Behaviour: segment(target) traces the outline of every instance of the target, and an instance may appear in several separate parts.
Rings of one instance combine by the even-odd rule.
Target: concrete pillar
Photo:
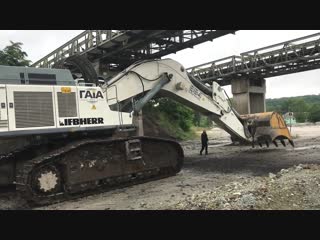
[[[137,136],[144,136],[143,121],[142,109],[137,115],[133,115],[133,123],[136,128],[137,128],[136,133]]]
[[[254,113],[265,112],[266,110],[265,98],[266,88],[265,79],[261,78],[244,78],[240,78],[232,79],[231,83],[232,91],[234,102],[234,106],[236,110],[239,114],[249,114]]]

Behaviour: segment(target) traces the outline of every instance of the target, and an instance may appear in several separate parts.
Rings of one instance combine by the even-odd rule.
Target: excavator
[[[67,61],[50,69],[25,67],[0,66],[0,186],[14,186],[16,190],[28,203],[36,205],[46,205],[94,193],[175,175],[180,171],[183,165],[184,155],[183,149],[177,141],[154,137],[137,135],[137,120],[145,104],[155,97],[164,97],[173,99],[209,117],[220,127],[230,134],[232,139],[247,144],[274,144],[278,146],[279,141],[286,146],[286,140],[293,146],[292,138],[282,116],[275,112],[241,115],[236,112],[223,89],[215,82],[209,87],[188,74],[185,68],[179,63],[171,59],[144,60],[134,63],[107,81],[102,81],[97,76],[91,64],[81,57],[72,56],[68,61],[79,67],[85,81],[76,81],[70,70],[65,68]]]

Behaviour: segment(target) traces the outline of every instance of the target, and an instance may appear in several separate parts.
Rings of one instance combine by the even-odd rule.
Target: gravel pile
[[[194,210],[243,210],[264,209],[268,210],[285,209],[291,210],[296,209],[320,209],[320,165],[303,165],[301,164],[288,169],[283,169],[277,173],[271,173],[266,177],[252,177],[239,181],[230,183],[216,188],[211,191],[193,195],[188,197],[168,209]]]

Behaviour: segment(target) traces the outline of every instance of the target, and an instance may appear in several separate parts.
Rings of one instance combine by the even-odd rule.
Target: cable
[[[161,75],[158,77],[154,79],[148,79],[144,77],[138,73],[134,71],[130,70],[131,71],[128,71],[125,75],[131,72],[132,73],[136,74],[138,77],[140,81],[142,86],[142,91],[143,89],[142,94],[143,92],[143,98],[145,95],[145,87],[143,81],[144,80],[153,82],[151,81],[155,81],[158,80],[162,77]]]
[[[138,77],[143,79],[147,81],[155,81],[161,78],[163,76],[159,75],[160,76],[154,79],[148,79],[144,77],[138,73],[134,71],[131,70],[126,73],[129,73],[131,72],[137,75]]]
[[[143,95],[144,97],[145,95],[145,89],[143,81],[141,78],[141,77],[138,73],[137,75],[142,85],[142,87],[143,93],[142,91]]]
[[[230,110],[225,112],[229,113],[234,110],[233,109],[232,103],[228,95],[225,90],[225,89],[222,88],[224,92],[228,99],[230,107]]]

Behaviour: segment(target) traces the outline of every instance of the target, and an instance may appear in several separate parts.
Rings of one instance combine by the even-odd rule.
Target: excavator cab
[[[267,112],[263,113],[259,113],[243,115],[240,115],[241,119],[247,123],[248,129],[253,139],[252,144],[258,143],[261,147],[265,143],[269,148],[269,144],[272,143],[277,147],[278,147],[277,141],[280,141],[283,146],[287,146],[285,140],[288,140],[289,144],[294,147],[294,143],[293,142],[292,137],[285,122],[283,118],[279,113],[275,112]]]

